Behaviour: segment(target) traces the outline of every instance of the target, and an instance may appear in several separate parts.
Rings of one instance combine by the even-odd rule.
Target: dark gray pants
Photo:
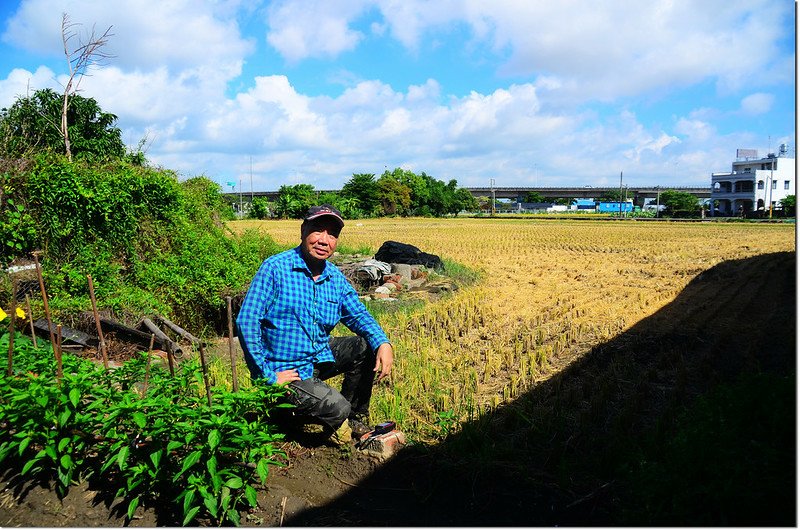
[[[376,356],[365,339],[356,336],[334,337],[329,339],[335,362],[321,363],[315,366],[313,377],[306,380],[290,382],[289,387],[291,391],[287,399],[294,405],[293,416],[303,422],[318,423],[333,431],[337,430],[346,419],[351,418],[366,422],[375,374],[373,370]],[[323,381],[340,374],[344,374],[341,392],[334,389]]]

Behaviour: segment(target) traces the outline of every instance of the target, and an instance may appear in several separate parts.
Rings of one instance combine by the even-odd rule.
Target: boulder
[[[383,262],[397,264],[422,265],[429,268],[439,270],[443,270],[443,264],[441,258],[436,255],[427,253],[412,245],[393,241],[385,241],[375,255],[375,259]]]

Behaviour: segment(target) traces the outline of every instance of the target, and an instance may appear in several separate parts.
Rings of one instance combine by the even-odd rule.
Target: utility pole
[[[251,206],[252,208],[253,200],[253,182],[252,163],[252,156],[250,156],[250,175],[251,195]]]
[[[491,215],[494,216],[495,214],[495,188],[494,190],[495,183],[495,179],[493,178],[491,179],[490,180],[490,184],[492,199],[491,211]]]
[[[244,218],[243,202],[242,185],[242,181],[241,176],[239,180],[240,194],[240,219]]]
[[[623,177],[623,173],[621,170],[620,175],[620,190],[618,198],[619,204],[619,214],[620,220],[622,217],[622,187],[623,185],[622,181]]]
[[[772,207],[772,191],[774,184],[774,179],[773,172],[776,161],[776,158],[771,158],[770,170],[769,205],[769,219],[772,219],[773,208]]]

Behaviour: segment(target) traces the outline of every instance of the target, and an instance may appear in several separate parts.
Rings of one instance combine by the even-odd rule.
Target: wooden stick
[[[226,295],[228,324],[228,339],[231,367],[233,392],[238,392],[239,390],[237,372],[236,364],[235,347],[233,340],[232,306],[231,297]]]
[[[92,307],[94,317],[99,340],[99,345],[105,370],[109,370],[107,351],[103,333],[101,326],[94,290],[92,275],[87,275],[88,281],[89,291]]]
[[[146,367],[142,396],[146,395],[148,383],[150,369],[151,359],[152,352],[155,339],[155,334],[151,334],[151,338],[150,343],[147,354]]]
[[[209,381],[204,348],[202,343],[199,348],[199,354],[201,362],[203,377],[206,390],[208,404],[210,408],[212,406],[212,402],[210,385]]]
[[[11,378],[13,371],[13,356],[15,332],[16,310],[16,298],[17,286],[16,279],[12,277],[12,293],[10,311],[10,313],[8,355],[7,368],[7,375]]]
[[[43,303],[52,347],[55,351],[55,338],[53,334],[53,326],[50,314],[48,300],[44,283],[40,264],[38,260],[38,251],[33,253],[34,261],[35,261],[39,285],[43,300]]]
[[[177,334],[184,338],[188,340],[193,344],[200,344],[202,341],[198,338],[163,316],[156,314],[155,317]]]
[[[56,378],[60,381],[63,376],[62,355],[61,343],[62,341],[62,327],[60,323],[57,327],[56,341],[54,349],[57,366],[57,371]]]
[[[173,341],[149,318],[143,318],[142,323],[151,333],[155,334],[158,339],[164,344],[166,349],[179,357],[183,356],[182,350],[178,344]]]
[[[285,513],[287,498],[285,495],[282,499],[281,504],[281,510],[279,523],[279,527],[282,527],[283,522]]]
[[[34,325],[31,308],[29,295],[27,294],[25,295],[26,303],[26,308],[28,315],[31,332],[32,341],[34,349],[38,349],[37,338],[35,332]]]

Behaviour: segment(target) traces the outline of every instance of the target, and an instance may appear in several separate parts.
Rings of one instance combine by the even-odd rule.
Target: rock
[[[372,295],[375,300],[391,301],[395,301],[397,299],[390,296],[392,295],[385,293],[377,293],[377,292]]]
[[[412,265],[403,263],[391,263],[391,271],[393,275],[398,277],[397,281],[399,282],[403,280],[409,281],[413,279],[413,270]]]
[[[383,294],[388,295],[392,293],[392,290],[388,287],[387,287],[383,285],[378,287],[377,287],[374,292],[376,295],[379,294]]]
[[[423,279],[427,278],[428,274],[428,272],[417,267],[412,266],[411,271],[411,279],[414,280],[419,279]]]
[[[394,282],[386,282],[381,286],[386,288],[389,289],[390,294],[398,290],[399,286]]]

